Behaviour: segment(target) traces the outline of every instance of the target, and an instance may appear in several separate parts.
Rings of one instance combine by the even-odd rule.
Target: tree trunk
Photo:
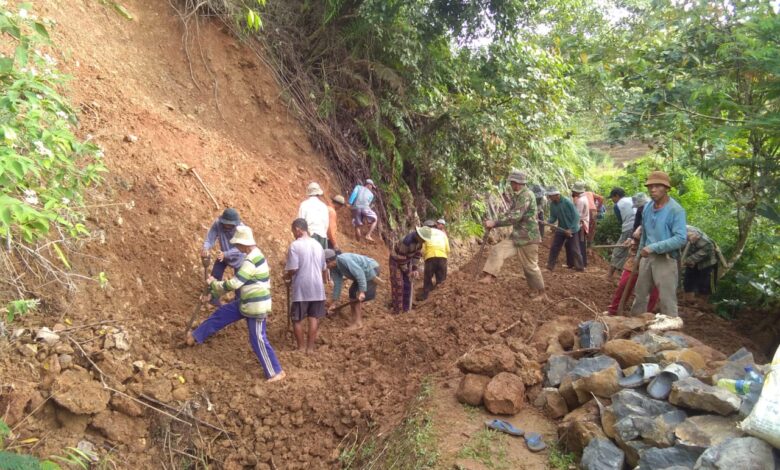
[[[744,218],[740,219],[738,216],[738,238],[727,264],[719,273],[719,278],[721,278],[732,268],[742,255],[751,231],[756,214],[756,205],[753,202],[746,207],[744,209],[746,213]]]

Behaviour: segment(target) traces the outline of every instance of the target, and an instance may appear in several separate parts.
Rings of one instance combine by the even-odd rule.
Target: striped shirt
[[[210,285],[212,293],[216,296],[220,296],[229,291],[238,291],[240,298],[240,312],[246,317],[266,317],[271,311],[271,288],[269,268],[263,253],[255,246],[246,256],[243,262],[233,278],[223,281],[215,281]]]

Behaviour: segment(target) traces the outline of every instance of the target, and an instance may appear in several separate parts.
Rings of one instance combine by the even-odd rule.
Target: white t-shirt
[[[636,209],[633,206],[633,202],[631,197],[623,197],[616,204],[621,215],[622,221],[622,226],[621,231],[625,232],[633,229],[635,214]]]
[[[580,220],[585,233],[588,233],[590,220],[590,215],[588,201],[587,197],[583,192],[577,199],[575,205],[577,209],[580,216]]]
[[[311,196],[302,202],[299,207],[298,218],[304,218],[308,225],[308,231],[310,235],[317,235],[323,238],[327,238],[327,232],[329,225],[329,214],[327,205],[315,196]]]
[[[291,297],[291,302],[305,302],[322,301],[326,300],[322,275],[326,265],[323,248],[318,242],[309,237],[296,239],[289,247],[285,269],[286,271],[297,270],[292,280]]]

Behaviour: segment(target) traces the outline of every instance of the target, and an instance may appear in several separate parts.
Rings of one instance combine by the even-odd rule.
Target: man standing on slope
[[[224,210],[221,216],[213,223],[208,232],[204,241],[201,252],[201,258],[207,258],[211,249],[218,240],[220,247],[220,251],[214,264],[211,272],[211,276],[218,280],[222,280],[226,266],[232,267],[234,271],[238,270],[244,259],[244,254],[231,244],[230,241],[235,234],[236,227],[243,225],[240,219],[238,211],[232,207]],[[221,305],[219,298],[212,296],[210,300],[211,304],[217,306]]]
[[[658,288],[660,313],[669,316],[678,316],[678,309],[676,292],[678,284],[678,271],[677,260],[680,255],[679,251],[687,242],[686,217],[685,210],[667,194],[671,186],[669,175],[661,171],[653,171],[649,176],[645,184],[653,201],[643,208],[643,225],[642,235],[638,249],[642,259],[639,265],[639,272],[636,287],[636,296],[631,311],[632,315],[647,312],[648,300],[653,285]]]
[[[285,281],[291,281],[291,310],[289,314],[293,323],[293,330],[299,352],[305,350],[307,354],[315,351],[319,320],[326,315],[325,302],[326,298],[324,285],[326,269],[324,251],[320,244],[308,235],[308,226],[303,218],[293,220],[292,231],[296,240],[289,246],[285,268]],[[305,342],[303,321],[308,318],[308,337]]]
[[[447,265],[450,252],[450,244],[446,233],[438,228],[431,227],[431,236],[430,241],[425,241],[422,252],[424,262],[423,293],[419,300],[426,300],[430,292],[446,280],[448,267]],[[434,276],[436,280],[435,287],[433,283]],[[432,222],[435,227],[439,222]]]
[[[608,273],[607,278],[611,279],[615,272],[621,271],[629,255],[629,247],[624,245],[625,241],[631,239],[634,231],[634,222],[636,210],[634,207],[632,198],[625,195],[625,191],[619,187],[611,189],[610,198],[614,204],[614,211],[617,219],[621,226],[621,235],[615,244],[622,245],[613,249],[610,266]]]
[[[587,267],[587,249],[588,233],[590,229],[590,223],[591,211],[589,205],[588,199],[585,193],[586,190],[584,182],[576,182],[572,188],[572,196],[580,218],[580,230],[577,236],[580,252],[582,259],[583,267]],[[595,217],[595,208],[593,211]]]
[[[352,208],[353,220],[353,224],[355,228],[355,235],[358,242],[362,237],[361,228],[364,224],[369,224],[369,229],[365,236],[366,240],[373,241],[371,236],[375,229],[378,221],[377,215],[370,207],[374,197],[372,190],[377,189],[372,179],[367,179],[365,185],[356,185],[352,192],[348,201]]]
[[[307,186],[307,198],[299,206],[298,218],[304,219],[307,222],[309,235],[324,249],[327,248],[327,240],[330,216],[327,205],[321,200],[321,196],[324,194],[319,184],[314,181]]]
[[[379,263],[373,259],[359,254],[347,253],[338,254],[333,250],[327,249],[324,254],[333,282],[332,302],[336,303],[340,299],[344,278],[354,281],[349,290],[350,305],[352,316],[351,328],[362,328],[362,303],[374,299],[376,295],[376,283],[379,272]],[[330,305],[329,310],[333,309],[336,305]]]
[[[270,285],[270,273],[265,257],[256,245],[251,229],[243,225],[236,228],[234,237],[230,241],[245,257],[234,277],[226,281],[219,281],[211,276],[207,281],[213,294],[218,297],[227,291],[237,291],[237,299],[220,307],[196,329],[188,334],[186,342],[189,346],[202,343],[211,336],[227,326],[243,318],[246,320],[249,332],[249,340],[252,348],[260,362],[268,382],[278,381],[286,377],[267,338],[266,329],[266,318],[272,309]]]
[[[412,231],[395,243],[391,249],[389,260],[389,269],[390,273],[392,313],[397,314],[411,310],[413,290],[413,279],[419,278],[418,265],[424,242],[430,240],[432,228],[424,226]]]
[[[584,271],[582,259],[579,249],[580,245],[577,235],[580,230],[579,214],[570,198],[562,197],[556,187],[550,187],[546,193],[550,202],[550,215],[548,223],[552,224],[557,222],[559,226],[552,228],[553,236],[546,269],[553,272],[561,248],[565,247],[568,268],[580,271]]]
[[[537,218],[537,207],[535,195],[527,186],[527,179],[525,173],[514,169],[508,176],[508,180],[512,189],[512,203],[504,219],[494,220],[485,220],[484,225],[487,230],[497,227],[512,226],[512,232],[509,239],[503,240],[493,247],[483,269],[484,275],[479,282],[486,283],[494,282],[505,260],[515,254],[519,255],[527,283],[533,292],[532,300],[544,300],[546,297],[543,277],[538,266],[538,246],[541,242],[541,238]]]

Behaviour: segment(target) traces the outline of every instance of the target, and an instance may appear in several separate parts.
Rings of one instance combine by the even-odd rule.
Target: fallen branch
[[[219,431],[230,437],[230,432],[222,428],[207,422],[196,417],[192,416],[185,415],[187,418],[214,430]],[[157,405],[180,413],[181,410],[159,401],[143,393],[139,395],[142,399],[147,400]]]
[[[219,204],[213,195],[203,181],[199,175],[194,168],[190,168],[190,172],[194,175],[200,184],[207,194],[211,199],[214,204],[217,210],[221,209]]]

